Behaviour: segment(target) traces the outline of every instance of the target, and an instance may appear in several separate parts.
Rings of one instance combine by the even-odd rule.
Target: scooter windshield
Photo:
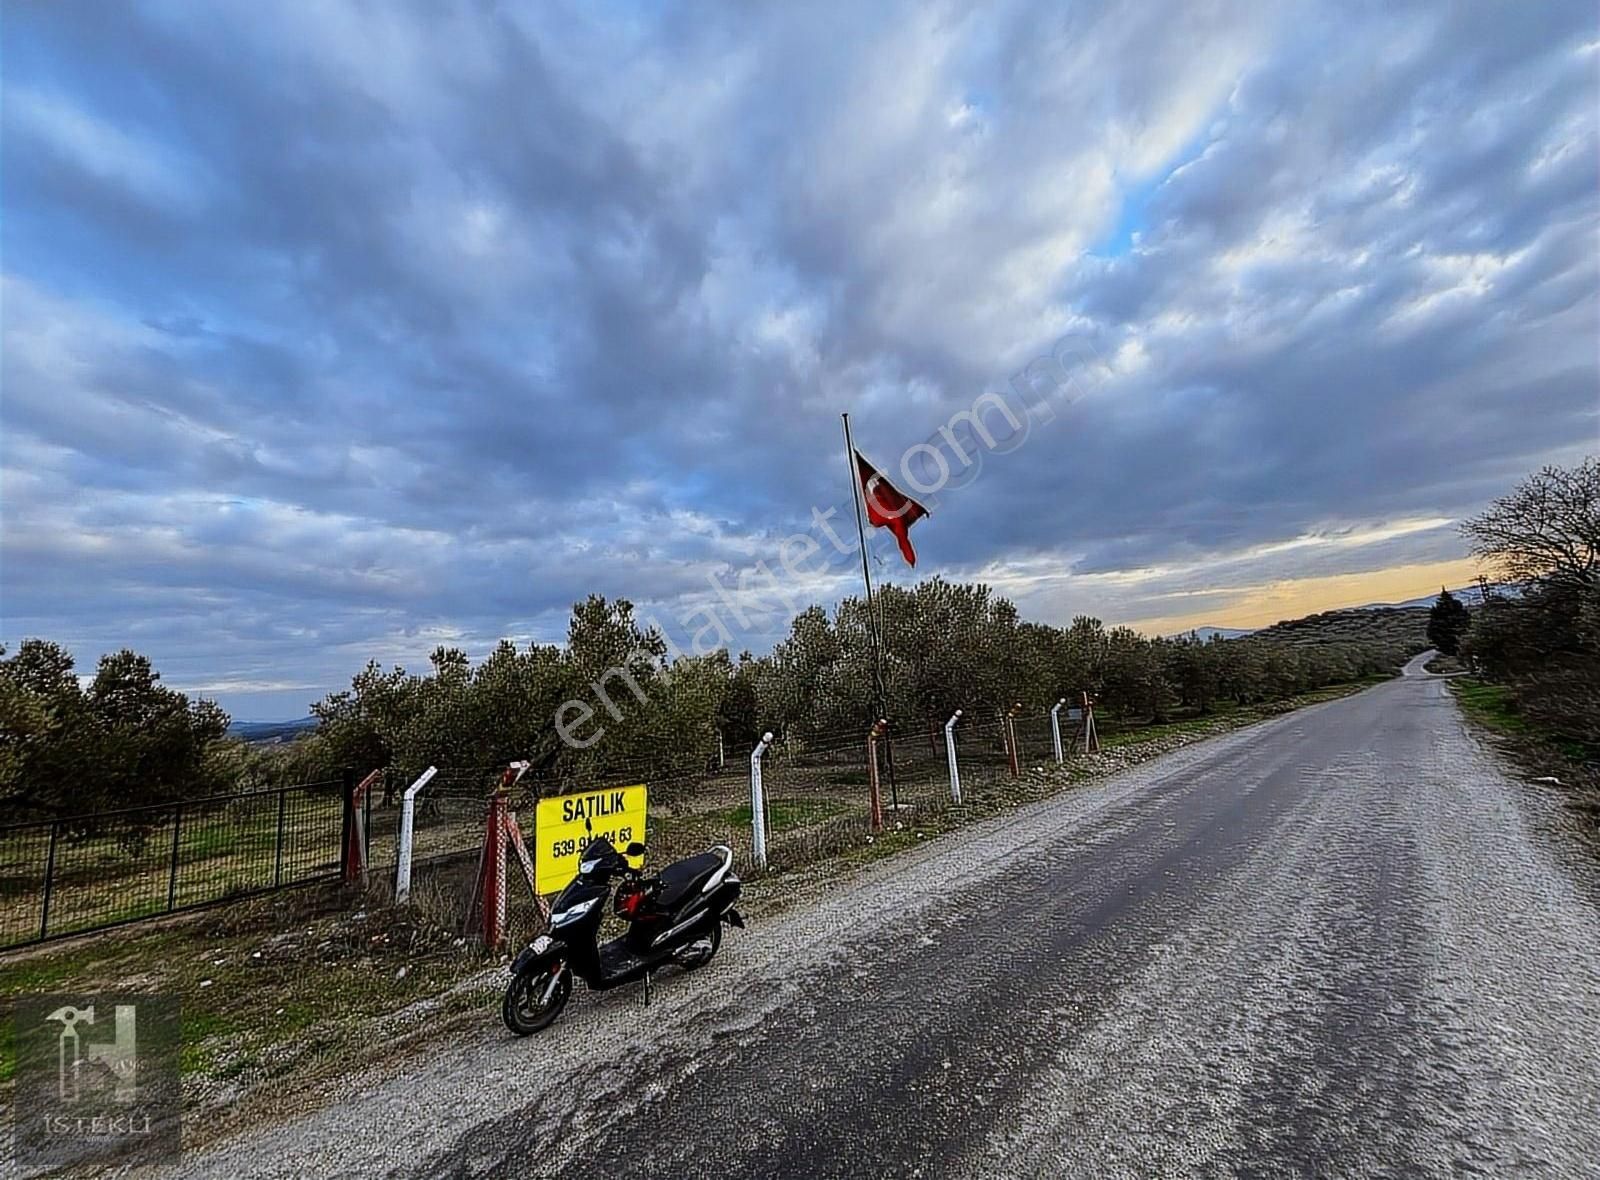
[[[621,859],[607,838],[602,836],[595,838],[586,845],[580,855],[579,866],[579,877],[590,878],[603,876],[616,867]]]

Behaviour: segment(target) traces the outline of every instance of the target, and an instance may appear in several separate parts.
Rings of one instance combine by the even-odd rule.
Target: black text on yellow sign
[[[542,895],[560,891],[576,874],[582,853],[592,839],[604,837],[621,853],[633,842],[645,842],[646,836],[647,789],[644,783],[632,786],[601,789],[539,800],[536,811],[535,862],[537,888]]]

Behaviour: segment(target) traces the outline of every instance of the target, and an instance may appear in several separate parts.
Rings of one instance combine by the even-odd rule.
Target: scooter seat
[[[720,852],[710,851],[674,863],[661,870],[656,879],[658,888],[655,899],[657,906],[672,911],[699,892],[710,877],[723,867],[724,857]]]

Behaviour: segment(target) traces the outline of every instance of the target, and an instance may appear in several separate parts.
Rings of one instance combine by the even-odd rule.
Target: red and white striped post
[[[506,921],[506,877],[505,834],[507,823],[507,792],[502,786],[490,796],[486,826],[484,856],[483,887],[481,901],[484,925],[483,935],[485,946],[497,951],[504,941]]]

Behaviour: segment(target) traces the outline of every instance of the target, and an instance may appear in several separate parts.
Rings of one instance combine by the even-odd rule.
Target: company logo
[[[92,1025],[95,1021],[94,1005],[81,1009],[66,1005],[49,1014],[47,1021],[60,1023],[58,1042],[58,1098],[64,1103],[76,1103],[82,1098],[84,1082],[83,1068],[86,1060],[91,1067],[103,1066],[108,1072],[113,1100],[124,1105],[134,1102],[137,1094],[136,1005],[118,1003],[114,1008],[114,1041],[84,1045],[78,1030],[79,1023]],[[91,1085],[102,1076],[91,1069]]]
[[[175,998],[159,996],[26,996],[14,1001],[12,1034],[17,1051],[17,1099],[11,1111],[16,1164],[66,1167],[90,1162],[141,1163],[177,1157],[179,1146],[179,1009]]]

